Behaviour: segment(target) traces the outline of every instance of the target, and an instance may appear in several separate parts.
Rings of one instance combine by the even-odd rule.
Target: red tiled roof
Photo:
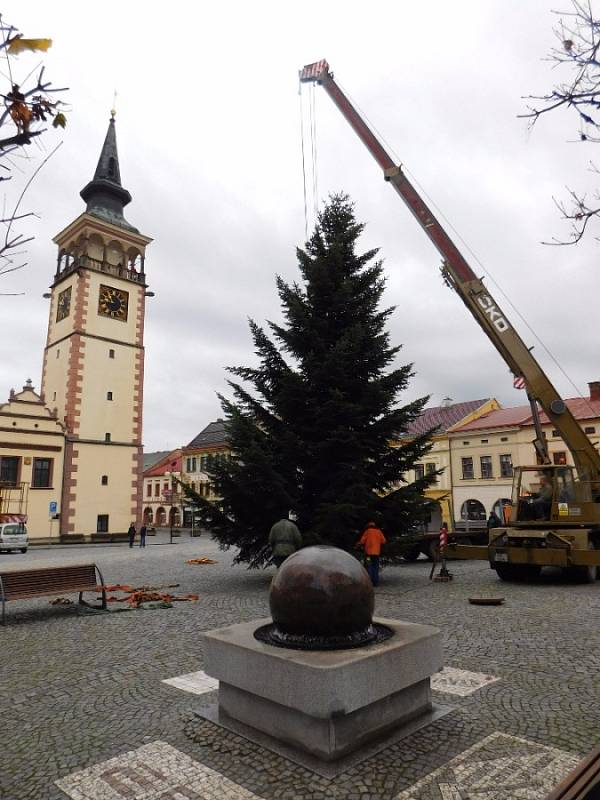
[[[565,401],[569,409],[576,419],[580,420],[600,417],[600,400],[592,400],[588,397],[567,398]],[[540,416],[542,422],[547,424],[549,421],[545,413],[543,411]]]
[[[180,473],[182,468],[182,459],[181,450],[179,449],[168,454],[168,456],[157,463],[143,473],[144,477],[163,476],[167,471],[176,473]]]
[[[456,424],[486,403],[490,399],[483,399],[463,402],[450,405],[433,407],[424,409],[417,419],[412,422],[409,426],[404,436],[412,437],[421,435],[433,429],[436,432],[442,432]]]
[[[493,410],[461,426],[456,427],[453,432],[463,432],[500,427],[513,427],[526,424],[531,420],[531,410],[529,405],[510,408],[504,408]]]
[[[457,427],[453,432],[465,433],[471,431],[504,427],[533,426],[531,411],[529,404],[517,407],[494,410],[462,426]],[[578,420],[600,418],[600,400],[591,400],[585,397],[565,399],[566,404],[573,415]],[[540,417],[542,424],[550,424],[548,418],[545,413],[541,410]]]

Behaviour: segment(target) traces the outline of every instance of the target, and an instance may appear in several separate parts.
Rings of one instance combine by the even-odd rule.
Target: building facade
[[[451,528],[454,517],[453,501],[453,474],[450,450],[449,431],[456,425],[465,424],[500,407],[494,397],[458,403],[447,402],[441,406],[426,408],[412,424],[407,431],[406,438],[411,439],[433,430],[433,446],[423,463],[418,465],[406,478],[411,482],[427,474],[442,471],[438,476],[434,485],[425,491],[425,496],[433,502],[433,510],[427,527],[428,531],[438,531],[445,520]]]
[[[215,493],[209,474],[212,465],[220,460],[230,458],[231,450],[223,418],[219,418],[206,426],[182,451],[182,480],[201,496],[212,501],[218,501],[218,497]],[[191,526],[192,509],[188,507],[184,514],[184,522],[185,526]]]
[[[65,442],[65,428],[58,418],[56,411],[47,406],[28,380],[20,392],[11,391],[8,402],[0,406],[0,520],[8,522],[26,521],[32,537],[43,538],[51,541],[59,539],[59,508],[63,478]]]
[[[533,442],[535,435],[530,405],[516,407],[493,410],[469,422],[454,427],[449,433],[452,472],[454,517],[455,522],[464,521],[483,522],[492,510],[502,519],[502,506],[511,502],[513,466],[535,465],[537,461]],[[570,398],[565,401],[587,435],[596,446],[600,446],[600,382],[591,382],[589,386],[590,392],[589,397]],[[540,416],[550,456],[554,464],[572,464],[573,460],[566,446],[543,412]]]
[[[182,493],[180,483],[182,476],[182,449],[175,449],[149,466],[143,473],[143,521],[146,526],[151,527],[181,526],[183,517],[182,506]]]

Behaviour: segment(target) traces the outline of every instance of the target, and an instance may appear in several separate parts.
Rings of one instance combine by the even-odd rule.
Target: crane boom
[[[316,82],[322,86],[382,169],[385,180],[391,183],[443,258],[442,273],[447,284],[455,290],[515,376],[520,376],[525,380],[529,398],[534,403],[539,403],[571,452],[581,480],[596,481],[600,480],[600,455],[595,448],[526,345],[481,280],[477,276],[419,193],[392,158],[335,81],[327,62],[323,60],[306,66],[300,72],[300,82]],[[544,446],[538,442],[538,451]]]

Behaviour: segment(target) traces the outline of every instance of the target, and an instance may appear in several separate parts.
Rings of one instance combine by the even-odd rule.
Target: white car
[[[17,523],[0,523],[0,552],[5,551],[19,551],[26,554],[28,547],[28,537],[25,525]]]

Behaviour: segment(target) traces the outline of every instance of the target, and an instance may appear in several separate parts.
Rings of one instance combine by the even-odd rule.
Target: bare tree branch
[[[558,68],[566,66],[571,68],[572,76],[570,80],[559,83],[547,94],[530,96],[524,99],[534,102],[527,107],[527,112],[518,116],[529,120],[529,125],[532,129],[543,115],[564,108],[575,112],[578,124],[578,141],[586,143],[600,143],[600,19],[595,19],[590,0],[572,0],[572,10],[565,12],[552,12],[560,15],[560,19],[553,31],[558,43],[550,52],[548,59]],[[571,189],[567,189],[569,202],[553,200],[563,219],[569,222],[570,232],[565,240],[553,237],[551,241],[543,244],[562,245],[576,245],[584,237],[590,223],[600,216],[600,194],[595,198],[595,202],[589,204],[584,196]]]
[[[12,180],[14,173],[28,174],[33,162],[27,146],[34,144],[41,155],[47,148],[39,145],[48,133],[48,121],[55,128],[64,126],[66,121],[62,102],[56,99],[57,94],[67,91],[66,87],[54,88],[52,82],[44,78],[45,66],[39,62],[32,67],[28,57],[33,52],[47,49],[52,43],[48,39],[25,39],[16,27],[5,22],[0,13],[0,52],[6,65],[6,71],[0,72],[0,166],[2,170],[0,182]],[[40,171],[61,146],[61,141],[35,167],[19,193],[16,202],[3,197],[3,209],[0,220],[5,229],[0,245],[0,276],[4,277],[25,267],[28,262],[16,263],[14,259],[24,254],[23,247],[32,241],[34,237],[15,231],[15,225],[38,215],[31,211],[20,212],[20,208],[28,190]],[[27,159],[27,166],[25,171],[17,159]],[[1,293],[5,296],[14,296],[22,293]]]

